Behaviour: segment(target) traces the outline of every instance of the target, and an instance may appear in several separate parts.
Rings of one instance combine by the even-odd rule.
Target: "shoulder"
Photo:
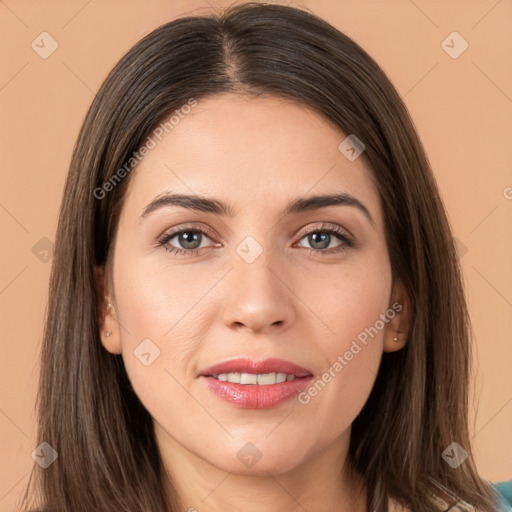
[[[489,482],[497,492],[500,504],[502,508],[499,512],[512,512],[512,480],[507,480],[509,481],[497,482],[498,483]]]

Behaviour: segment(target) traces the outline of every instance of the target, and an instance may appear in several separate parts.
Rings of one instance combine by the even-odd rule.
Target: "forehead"
[[[309,106],[273,96],[261,97],[235,95],[230,93],[197,100],[195,106],[171,114],[150,136],[154,143],[132,174],[125,202],[136,203],[138,211],[159,194],[169,191],[190,194],[204,194],[224,198],[232,204],[261,206],[272,204],[274,198],[287,202],[292,197],[315,193],[346,192],[358,196],[368,202],[378,201],[378,195],[374,186],[372,171],[363,154],[352,162],[340,152],[339,146],[348,136]]]

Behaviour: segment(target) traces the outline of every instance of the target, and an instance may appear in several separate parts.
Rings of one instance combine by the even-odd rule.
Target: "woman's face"
[[[338,149],[346,137],[308,107],[273,97],[242,97],[229,94],[202,99],[166,131],[161,129],[130,179],[114,245],[112,287],[106,294],[114,307],[106,321],[113,334],[102,339],[107,351],[121,353],[135,392],[154,419],[157,438],[164,451],[181,450],[228,472],[277,474],[310,462],[329,447],[341,456],[347,451],[351,425],[371,392],[383,351],[401,349],[404,340],[396,333],[406,309],[398,312],[404,302],[400,287],[393,287],[380,200],[363,154],[357,158]],[[243,357],[249,366],[222,368],[223,364]],[[339,196],[337,202],[307,201],[313,196]],[[282,360],[266,366],[249,365],[268,359]],[[177,204],[170,197],[177,194],[191,196]],[[302,374],[283,360],[306,370]]]

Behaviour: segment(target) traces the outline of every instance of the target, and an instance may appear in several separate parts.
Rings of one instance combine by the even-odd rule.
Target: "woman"
[[[508,510],[504,494],[480,477],[474,463],[468,431],[469,323],[456,255],[447,219],[425,154],[403,102],[380,68],[357,44],[325,22],[301,10],[277,5],[243,4],[218,16],[186,17],[161,26],[133,47],[118,63],[98,92],[81,130],[70,167],[59,221],[42,358],[39,404],[39,443],[46,442],[56,453],[45,469],[36,465],[24,505],[50,511],[168,511],[273,510],[372,511]]]

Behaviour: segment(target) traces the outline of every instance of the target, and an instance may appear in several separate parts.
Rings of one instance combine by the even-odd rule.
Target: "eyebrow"
[[[151,203],[147,205],[142,214],[140,219],[141,221],[155,211],[163,207],[172,206],[176,206],[184,208],[223,216],[234,217],[237,213],[231,206],[216,199],[204,196],[181,194],[164,193],[156,197]],[[359,209],[367,218],[375,228],[375,221],[368,209],[362,202],[350,194],[342,193],[329,195],[317,195],[297,198],[287,204],[282,213],[284,215],[296,214],[319,209],[330,206],[350,206]]]

